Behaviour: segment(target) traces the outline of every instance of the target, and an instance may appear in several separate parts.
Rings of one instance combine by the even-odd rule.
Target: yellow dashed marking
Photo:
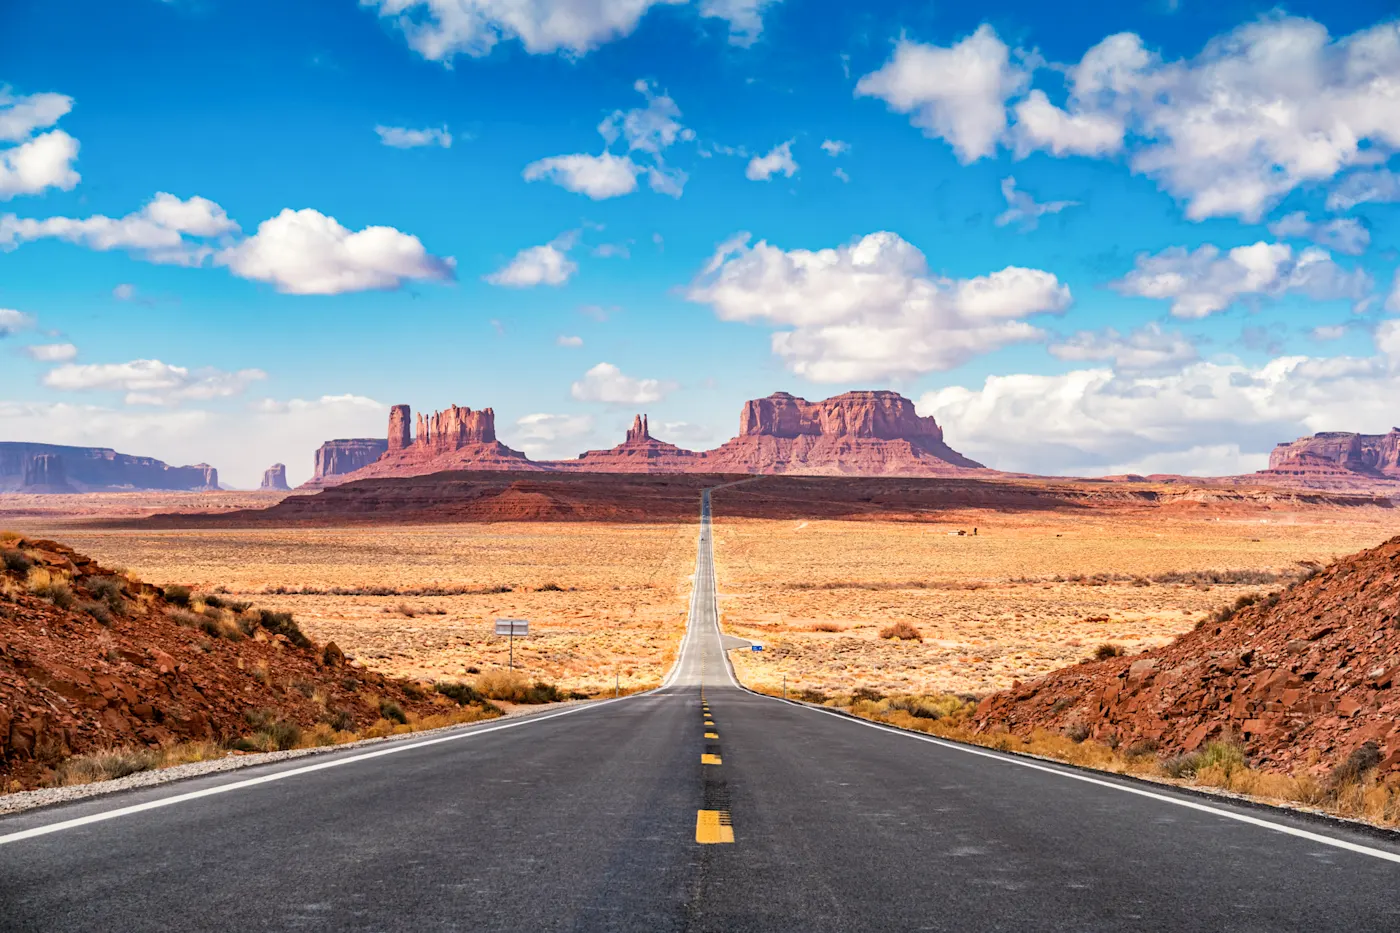
[[[721,765],[722,761],[720,755],[714,754],[702,753],[701,760],[702,765]]]
[[[696,841],[700,844],[734,843],[734,836],[729,811],[711,810],[699,810],[697,814],[696,833]]]
[[[707,727],[714,727],[715,723],[711,720],[707,719],[704,724]]]
[[[709,739],[719,739],[718,734],[714,732],[707,732],[704,734],[704,738]]]

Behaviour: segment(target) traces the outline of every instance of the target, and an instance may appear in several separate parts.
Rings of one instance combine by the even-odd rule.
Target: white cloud
[[[32,328],[36,322],[33,316],[13,309],[0,308],[0,339],[11,336],[20,331]]]
[[[776,173],[780,172],[787,177],[792,177],[799,167],[791,155],[791,147],[796,140],[790,140],[775,147],[763,156],[756,156],[749,161],[746,171],[746,177],[752,181],[768,180]]]
[[[15,146],[0,150],[0,200],[8,200],[18,195],[37,194],[49,188],[70,190],[78,184],[80,176],[71,166],[78,156],[79,142],[63,130],[53,130]]]
[[[698,445],[714,440],[714,434],[711,428],[704,426],[682,421],[663,422],[658,429],[653,427],[653,436],[666,441],[680,445]]]
[[[219,253],[215,260],[239,277],[272,283],[278,291],[294,294],[336,294],[373,289],[395,289],[408,280],[449,281],[454,277],[455,260],[430,255],[416,237],[390,227],[372,226],[353,233],[332,218],[311,209],[285,210],[259,225],[256,234]]]
[[[447,127],[416,129],[378,125],[374,128],[383,145],[398,148],[411,148],[437,145],[443,148],[451,148],[453,137]]]
[[[760,322],[788,328],[772,334],[772,349],[791,371],[819,383],[885,380],[953,368],[974,357],[1009,344],[1043,339],[1043,332],[1022,318],[1038,313],[1062,311],[1070,302],[1070,291],[1051,272],[1013,267],[970,280],[931,275],[924,254],[895,234],[880,231],[834,249],[784,251],[763,241],[750,245],[747,233],[723,243],[687,292],[688,300],[711,305],[722,320]]]
[[[932,46],[901,38],[889,63],[858,80],[856,95],[882,98],[893,111],[911,114],[911,121],[927,135],[944,139],[952,145],[960,161],[967,163],[993,154],[1007,126],[1006,101],[1022,89],[1030,77],[1025,69],[1011,62],[1010,51],[989,25],[982,25],[975,33],[950,47]]]
[[[24,348],[24,352],[33,360],[44,362],[69,362],[77,356],[77,347],[70,343],[56,343],[54,344],[32,345]]]
[[[575,348],[584,346],[584,341],[581,336],[573,335],[566,335],[560,334],[556,340],[556,345],[563,347]]]
[[[411,48],[427,59],[447,63],[460,54],[476,57],[488,55],[498,42],[516,40],[531,54],[561,53],[579,57],[610,41],[630,35],[651,7],[687,4],[689,0],[511,0],[360,0],[362,5],[391,20],[403,32]],[[704,17],[728,20],[732,45],[751,46],[761,32],[763,11],[779,0],[701,0],[698,13]]]
[[[564,0],[361,0],[361,5],[375,9],[381,17],[391,18],[403,32],[410,46],[427,60],[450,62],[456,55],[485,56],[500,41],[518,40],[531,54],[569,53],[578,57],[609,41],[630,34],[652,6],[687,2],[678,0]]]
[[[1385,169],[1378,169],[1373,171],[1356,172],[1343,179],[1329,194],[1326,205],[1329,210],[1347,210],[1359,204],[1371,202],[1388,203],[1400,201],[1400,175]]]
[[[1400,313],[1400,270],[1397,269],[1391,291],[1386,301],[1385,309],[1394,313]]]
[[[1370,242],[1370,232],[1362,222],[1354,218],[1338,218],[1324,222],[1311,222],[1304,211],[1291,213],[1268,225],[1269,232],[1280,238],[1304,238],[1344,254],[1358,255],[1364,252]]]
[[[1329,341],[1339,339],[1346,335],[1347,327],[1344,325],[1320,325],[1312,329],[1310,333],[1313,338],[1320,341]]]
[[[634,82],[634,89],[646,99],[646,106],[614,111],[599,124],[598,131],[609,147],[621,139],[627,143],[628,155],[619,156],[607,151],[595,156],[581,153],[549,157],[529,164],[524,171],[526,181],[548,180],[569,190],[599,200],[629,194],[636,190],[638,177],[645,174],[649,187],[655,192],[677,198],[681,196],[688,176],[684,171],[667,165],[663,152],[679,140],[693,141],[695,133],[679,122],[681,111],[669,95],[658,91],[651,82],[644,79]],[[633,159],[631,153],[639,153],[640,162]]]
[[[995,225],[1002,226],[1019,221],[1022,230],[1035,230],[1041,217],[1048,214],[1056,214],[1070,207],[1079,206],[1079,201],[1055,201],[1038,204],[1029,193],[1017,190],[1015,178],[1009,175],[1001,181],[1001,191],[1007,203],[1007,209],[995,219]]]
[[[1370,292],[1373,284],[1363,268],[1348,272],[1333,262],[1326,251],[1313,246],[1296,254],[1287,244],[1258,243],[1234,248],[1223,254],[1215,245],[1204,245],[1191,252],[1176,246],[1155,255],[1139,254],[1134,270],[1113,286],[1122,293],[1172,301],[1172,315],[1182,318],[1202,318],[1226,309],[1242,297],[1257,296],[1278,297],[1288,293],[1301,293],[1318,300],[1350,299],[1358,302]]]
[[[843,169],[838,167],[833,172],[833,176],[845,183],[849,183],[851,177]]]
[[[512,430],[506,432],[508,445],[521,450],[533,459],[570,459],[580,453],[579,439],[588,436],[593,430],[594,420],[591,415],[569,415],[542,413],[534,413],[518,418]]]
[[[486,277],[486,281],[494,285],[517,288],[528,288],[541,285],[560,286],[566,283],[578,269],[578,264],[568,257],[568,252],[577,242],[577,231],[571,231],[560,236],[550,243],[521,250],[505,267]]]
[[[124,249],[152,262],[199,266],[215,251],[208,243],[198,243],[186,238],[203,239],[234,236],[239,229],[218,204],[201,197],[184,200],[162,191],[139,211],[118,218],[96,215],[86,218],[51,217],[44,219],[19,218],[12,214],[0,215],[0,249],[13,249],[18,243],[47,238],[56,238],[99,251]]]
[[[751,46],[758,38],[762,31],[763,25],[762,15],[765,9],[778,2],[778,0],[702,0],[700,10],[701,17],[720,18],[727,20],[730,26],[729,42],[733,45],[745,47]]]
[[[64,391],[114,391],[126,393],[125,403],[135,405],[173,405],[185,400],[206,400],[242,394],[251,384],[266,378],[266,374],[257,368],[228,372],[212,368],[193,370],[159,361],[142,359],[125,363],[105,364],[65,364],[51,370],[42,378],[42,385]]]
[[[676,388],[676,384],[651,378],[639,379],[628,376],[613,364],[602,362],[590,369],[581,380],[574,382],[571,387],[571,394],[576,400],[590,402],[602,402],[612,404],[644,404],[659,401]]]
[[[820,148],[830,156],[835,157],[839,156],[850,150],[850,144],[841,140],[826,139],[821,144]]]
[[[1165,61],[1143,47],[1140,37],[1126,32],[1106,38],[1067,71],[1069,93],[1066,110],[1054,106],[1043,93],[1033,92],[1018,108],[1014,135],[1019,153],[1042,147],[1056,154],[1108,155],[1117,152],[1121,126],[1128,136],[1133,171],[1155,178],[1166,191],[1185,201],[1190,219],[1233,215],[1252,222],[1298,186],[1329,180],[1348,168],[1372,164],[1400,146],[1400,26],[1391,21],[1333,40],[1320,23],[1273,13],[1211,40],[1194,60]],[[1357,203],[1356,194],[1333,193],[1334,204]]]
[[[287,463],[290,482],[294,485],[311,478],[315,448],[329,438],[383,436],[388,406],[361,396],[341,395],[315,399],[265,400],[231,410],[213,410],[190,406],[152,409],[117,409],[96,405],[0,401],[0,435],[45,443],[111,447],[125,453],[156,457],[176,466],[204,462],[219,468],[221,482],[241,488],[256,488],[264,469],[273,462]]]
[[[112,294],[118,300],[125,301],[129,301],[134,299],[137,293],[137,289],[133,284],[127,283],[121,283],[113,288]]]
[[[14,96],[6,88],[0,88],[0,141],[20,142],[28,138],[36,130],[47,129],[72,110],[73,99],[65,95],[53,93]]]
[[[1200,358],[1194,344],[1179,332],[1167,333],[1154,321],[1125,335],[1111,327],[1099,332],[1083,331],[1050,346],[1049,353],[1062,360],[1111,362],[1119,372],[1146,373],[1177,369]]]
[[[627,156],[617,156],[605,151],[599,155],[575,154],[550,157],[528,164],[522,176],[528,181],[546,180],[575,193],[583,194],[595,200],[600,200],[629,194],[636,190],[636,177],[643,170]]]
[[[1059,375],[1012,375],[988,377],[980,388],[951,387],[925,394],[917,403],[921,413],[937,417],[954,447],[998,469],[1089,475],[1162,470],[1201,474],[1221,474],[1262,469],[1274,444],[1321,430],[1387,431],[1394,421],[1393,397],[1400,391],[1400,321],[1385,321],[1376,332],[1377,354],[1371,357],[1281,357],[1255,368],[1231,359],[1197,362],[1167,374],[1124,375],[1107,368],[1078,370]]]

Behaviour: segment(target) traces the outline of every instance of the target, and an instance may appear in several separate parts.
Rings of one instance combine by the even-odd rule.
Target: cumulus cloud
[[[1370,232],[1362,222],[1354,218],[1338,218],[1323,222],[1310,221],[1306,213],[1301,211],[1291,213],[1268,225],[1269,232],[1280,238],[1304,238],[1344,254],[1357,255],[1363,253],[1370,243]]]
[[[1384,169],[1351,173],[1346,177],[1329,193],[1326,205],[1329,210],[1347,210],[1359,204],[1371,202],[1392,203],[1400,200],[1400,174]]]
[[[518,41],[531,54],[561,53],[579,57],[606,43],[631,34],[652,7],[689,4],[689,0],[562,0],[383,0],[360,0],[362,6],[372,8],[402,31],[411,47],[428,60],[450,63],[457,55],[485,56],[501,41]],[[699,16],[726,20],[730,28],[730,43],[740,46],[750,46],[761,34],[763,12],[779,0],[700,0]]]
[[[636,177],[643,170],[630,157],[604,152],[599,155],[575,154],[556,156],[538,160],[526,166],[523,175],[526,181],[549,181],[572,192],[583,194],[595,200],[601,200],[628,194],[636,190]]]
[[[24,353],[34,360],[44,362],[68,362],[77,356],[77,347],[70,343],[55,343],[53,344],[32,345],[24,348]]]
[[[455,260],[430,255],[418,238],[391,227],[373,226],[352,233],[333,218],[311,209],[295,210],[285,209],[276,216],[261,223],[254,235],[220,252],[215,260],[239,277],[273,284],[279,291],[292,294],[314,294],[327,295],[375,289],[395,289],[408,280],[449,281],[454,277]]]
[[[241,488],[256,488],[264,469],[273,462],[287,463],[290,483],[297,484],[311,477],[315,450],[325,438],[382,436],[388,405],[356,395],[329,395],[313,399],[263,400],[229,409],[214,409],[195,406],[126,409],[89,404],[0,401],[0,437],[20,437],[37,442],[114,448],[122,452],[155,457],[175,465],[205,462],[219,468],[221,482]]]
[[[953,446],[999,469],[1086,475],[1164,471],[1207,474],[1244,472],[1263,468],[1275,443],[1321,430],[1387,431],[1394,421],[1393,397],[1400,388],[1400,321],[1385,321],[1375,332],[1376,354],[1369,357],[1279,357],[1255,368],[1229,358],[1196,362],[1167,373],[1125,374],[1104,366],[1055,375],[1009,375],[988,377],[980,388],[950,387],[925,394],[917,403],[921,413],[937,416]]]
[[[1296,253],[1287,244],[1261,242],[1233,248],[1224,253],[1209,243],[1189,252],[1183,247],[1173,247],[1155,255],[1139,254],[1133,271],[1113,285],[1120,293],[1172,301],[1171,313],[1179,318],[1199,319],[1224,310],[1242,298],[1253,296],[1278,297],[1288,293],[1300,293],[1317,300],[1349,299],[1360,302],[1374,286],[1364,269],[1348,271],[1337,265],[1325,250],[1313,246]]]
[[[0,200],[8,200],[19,195],[37,194],[49,188],[70,190],[78,184],[81,176],[71,167],[77,156],[79,146],[78,141],[62,130],[53,130],[21,144],[0,151]]]
[[[72,109],[73,99],[65,95],[54,93],[39,93],[31,95],[14,95],[6,88],[0,88],[0,141],[20,142],[28,138],[36,131],[52,126]]]
[[[131,301],[136,297],[137,291],[136,287],[130,283],[121,283],[113,288],[112,293],[114,298],[121,301]]]
[[[1336,340],[1346,335],[1347,328],[1345,325],[1320,325],[1311,329],[1310,334],[1315,340],[1324,341]]]
[[[767,323],[782,328],[771,336],[772,350],[791,371],[817,382],[876,381],[950,369],[980,355],[1013,343],[1043,339],[1044,333],[1023,318],[1040,313],[1064,311],[1071,299],[1069,288],[1047,271],[1014,267],[971,279],[953,279],[931,274],[924,254],[894,233],[878,232],[833,249],[785,251],[764,241],[750,245],[748,234],[741,234],[721,246],[687,291],[688,300],[710,305],[722,320]]]
[[[12,336],[18,332],[32,328],[36,322],[33,316],[13,309],[0,308],[0,339]]]
[[[603,361],[587,371],[582,379],[573,383],[570,390],[574,399],[581,401],[624,405],[631,404],[644,404],[659,401],[676,388],[676,384],[651,378],[638,379],[626,375],[615,365]]]
[[[378,125],[374,128],[383,145],[396,148],[413,148],[437,145],[443,148],[451,148],[453,137],[447,127],[416,129]]]
[[[580,452],[579,439],[589,436],[595,427],[592,415],[571,415],[542,413],[526,414],[517,420],[512,430],[505,432],[507,444],[521,450],[533,459],[562,459],[574,457]]]
[[[821,144],[820,148],[830,156],[835,157],[839,156],[850,150],[850,144],[841,140],[826,139]]]
[[[995,219],[996,226],[1003,226],[1013,223],[1019,223],[1022,230],[1027,231],[1036,229],[1040,218],[1048,214],[1056,214],[1070,207],[1079,206],[1078,201],[1057,201],[1038,203],[1029,193],[1018,190],[1014,176],[1008,176],[1001,181],[1001,191],[1007,203],[1007,209]]]
[[[12,249],[20,243],[47,238],[60,239],[98,251],[126,250],[150,262],[198,266],[214,254],[214,247],[203,240],[235,235],[239,229],[218,204],[198,196],[185,200],[161,191],[141,210],[116,218],[96,214],[87,218],[52,217],[43,219],[19,218],[12,214],[0,215],[0,249]]]
[[[566,335],[560,334],[556,340],[556,345],[563,347],[575,348],[584,346],[584,341],[581,336],[573,335]]]
[[[792,157],[791,147],[796,140],[790,140],[775,147],[763,156],[756,156],[750,160],[746,169],[746,178],[755,181],[767,181],[776,173],[781,173],[786,177],[792,177],[798,170],[799,166]]]
[[[251,384],[266,378],[266,373],[255,368],[231,372],[210,368],[192,370],[151,359],[143,359],[124,363],[100,364],[67,364],[56,367],[44,375],[41,383],[47,387],[64,391],[113,391],[125,393],[125,403],[135,405],[171,405],[187,400],[208,400],[242,394]]]
[[[964,164],[993,154],[1007,126],[1006,106],[1008,99],[1020,91],[1030,78],[1026,69],[1012,62],[1010,51],[990,26],[984,24],[974,34],[948,47],[922,44],[901,38],[889,63],[858,80],[856,95],[880,98],[894,111],[911,115],[912,123],[930,136],[946,140]]]
[[[1020,153],[1039,148],[1058,154],[1107,155],[1117,151],[1126,133],[1134,171],[1155,178],[1169,193],[1185,201],[1190,219],[1232,215],[1253,222],[1284,196],[1301,185],[1329,180],[1346,169],[1374,163],[1378,151],[1400,149],[1400,99],[1394,90],[1400,78],[1400,27],[1393,20],[1334,40],[1316,21],[1271,14],[1211,40],[1195,59],[1167,61],[1146,49],[1139,37],[1129,32],[1107,37],[1066,72],[1069,97],[1065,109],[1054,106],[1043,93],[1033,92],[1017,109],[1016,142]]]
[[[614,111],[599,124],[598,131],[609,148],[620,140],[626,143],[627,154],[619,156],[606,150],[598,155],[576,153],[545,158],[529,164],[522,173],[527,181],[546,180],[572,191],[599,200],[630,194],[636,190],[638,177],[645,174],[649,187],[655,192],[679,198],[689,177],[685,172],[666,163],[663,152],[679,140],[694,141],[695,133],[679,122],[681,112],[673,99],[645,79],[634,82],[634,89],[646,99],[644,107]]]
[[[1200,358],[1195,344],[1179,332],[1166,333],[1155,321],[1124,335],[1112,327],[1099,331],[1082,331],[1049,346],[1049,352],[1061,360],[1109,362],[1120,372],[1147,373],[1177,369]]]
[[[494,285],[517,288],[528,288],[541,285],[560,286],[566,283],[578,269],[577,263],[570,259],[568,253],[577,242],[578,231],[569,231],[547,244],[522,249],[505,267],[486,277],[486,281]]]

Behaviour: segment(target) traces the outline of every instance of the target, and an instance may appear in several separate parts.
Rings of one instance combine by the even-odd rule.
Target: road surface
[[[707,497],[701,521],[689,626],[676,667],[661,690],[634,697],[150,788],[0,818],[0,929],[6,930],[705,931],[1340,931],[1400,930],[1400,846],[1369,834],[1325,827],[1284,814],[1222,804],[905,734],[745,692],[734,684],[719,641]]]

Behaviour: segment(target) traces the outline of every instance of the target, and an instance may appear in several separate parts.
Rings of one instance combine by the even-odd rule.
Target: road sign
[[[495,635],[506,635],[510,637],[510,649],[508,667],[513,670],[513,641],[516,636],[528,636],[529,630],[529,621],[522,619],[508,619],[503,618],[495,620]]]
[[[751,645],[751,650],[755,652],[759,652],[763,650],[763,644],[756,643]]]

